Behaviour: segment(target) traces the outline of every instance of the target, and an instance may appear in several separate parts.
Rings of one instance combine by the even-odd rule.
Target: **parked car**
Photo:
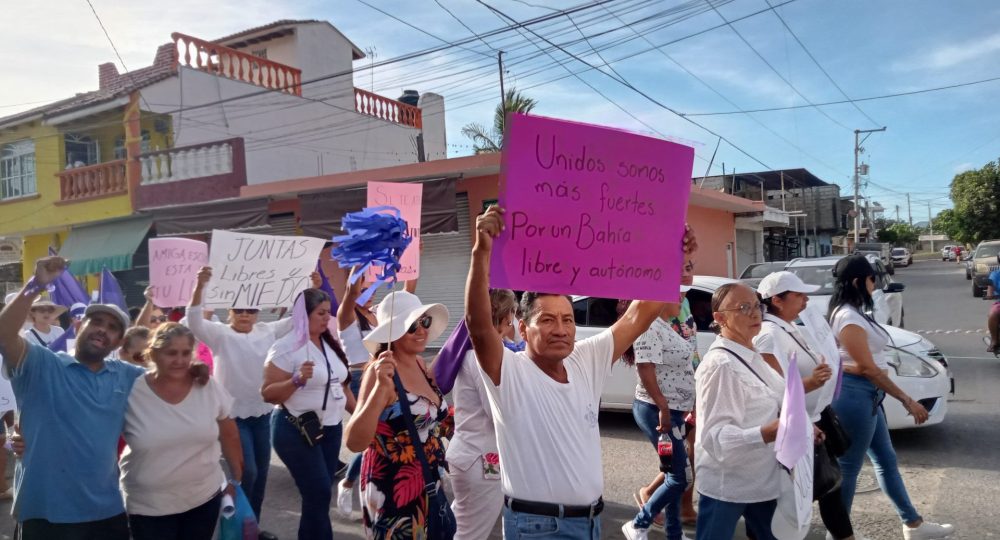
[[[898,401],[888,398],[884,404],[889,429],[902,429],[928,426],[942,422],[947,414],[947,396],[953,389],[946,359],[931,342],[914,333],[890,326],[886,328],[890,335],[891,343],[887,353],[890,357],[890,376],[897,385],[926,407],[929,412],[929,421],[918,427]],[[697,349],[704,356],[716,335],[707,328],[712,321],[711,298],[716,288],[736,280],[726,278],[707,276],[695,276],[692,289],[686,294],[698,328]],[[576,340],[581,340],[603,331],[615,321],[617,301],[612,299],[579,296],[572,298],[577,328]],[[636,369],[621,362],[616,362],[602,392],[601,409],[607,411],[631,412],[637,380]]]
[[[890,275],[894,274],[895,268],[891,253],[891,245],[887,243],[869,242],[865,243],[856,243],[854,250],[854,254],[870,255],[874,255],[878,257],[887,270]]]
[[[876,274],[876,291],[872,294],[875,304],[874,316],[879,323],[903,328],[905,316],[902,291],[906,288],[903,284],[895,282],[878,257],[874,255],[866,255],[867,260],[871,263]],[[841,256],[830,256],[832,257],[795,259],[788,264],[785,269],[794,273],[807,283],[820,286],[822,288],[812,295],[811,302],[819,302],[825,310],[833,291],[834,283],[833,268]]]
[[[891,252],[892,261],[895,266],[902,266],[906,267],[912,264],[913,260],[912,255],[907,248],[893,248]]]
[[[774,261],[770,262],[759,263],[748,265],[741,274],[738,279],[755,289],[759,284],[762,279],[771,273],[783,270],[785,266],[789,261]]]
[[[955,260],[955,255],[954,250],[956,246],[954,245],[946,245],[941,251],[942,262],[943,261]]]
[[[997,260],[997,256],[1000,251],[1000,240],[990,240],[979,243],[970,261],[970,276],[972,280],[972,291],[973,297],[979,298],[984,296],[989,282],[989,274],[1000,267]]]

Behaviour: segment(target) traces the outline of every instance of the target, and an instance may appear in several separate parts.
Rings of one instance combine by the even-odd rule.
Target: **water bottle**
[[[659,455],[660,463],[660,471],[668,475],[672,469],[673,443],[668,434],[664,433],[659,436],[657,447],[657,451]]]

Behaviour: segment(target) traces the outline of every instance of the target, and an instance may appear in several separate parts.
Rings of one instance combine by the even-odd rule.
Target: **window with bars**
[[[69,133],[64,135],[65,145],[65,151],[67,162],[67,169],[84,166],[94,165],[100,163],[100,155],[98,142],[88,135],[81,135]]]
[[[114,142],[114,159],[119,160],[128,158],[125,146],[125,137],[123,135],[116,138]],[[147,153],[151,150],[150,133],[148,130],[141,130],[141,146],[140,153]]]
[[[27,140],[7,144],[0,147],[0,200],[16,198],[34,194],[37,192],[34,141]]]

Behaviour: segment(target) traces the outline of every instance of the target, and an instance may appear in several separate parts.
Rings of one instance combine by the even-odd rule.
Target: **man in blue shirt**
[[[18,334],[21,323],[37,295],[66,268],[66,261],[58,256],[37,260],[34,276],[17,297],[0,312],[0,353],[3,357],[3,377],[10,378],[20,410],[20,426],[26,449],[15,470],[13,513],[20,524],[21,539],[112,540],[129,540],[128,523],[118,483],[117,444],[123,425],[128,396],[137,377],[144,372],[141,367],[105,358],[119,346],[125,330],[129,325],[129,316],[116,306],[96,304],[88,306],[76,343],[75,357],[25,342]]]
[[[991,338],[991,342],[988,351],[995,354],[1000,352],[1000,321],[1000,301],[996,301],[991,307],[988,318],[988,328]],[[995,298],[1000,290],[1000,267],[990,273],[988,277],[989,283],[987,290],[987,296]],[[998,254],[997,259],[998,264],[1000,264],[1000,254]]]

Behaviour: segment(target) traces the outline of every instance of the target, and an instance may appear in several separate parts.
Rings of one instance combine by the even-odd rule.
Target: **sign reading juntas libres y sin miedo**
[[[677,302],[683,256],[682,246],[695,149],[676,143],[610,128],[528,115],[513,114],[508,117],[498,202],[505,210],[506,229],[495,243],[491,263],[491,287],[616,298]]]

